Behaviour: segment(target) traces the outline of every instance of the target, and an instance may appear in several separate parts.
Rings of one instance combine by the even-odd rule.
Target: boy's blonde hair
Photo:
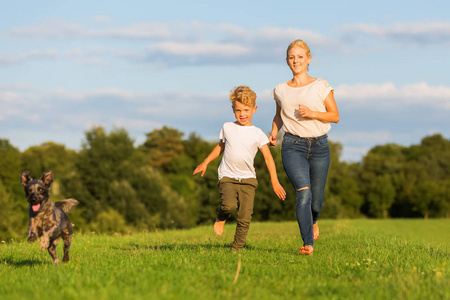
[[[241,86],[235,87],[231,92],[229,97],[233,105],[233,107],[236,101],[241,103],[247,106],[254,107],[256,103],[256,93],[251,89],[247,86],[243,85]]]

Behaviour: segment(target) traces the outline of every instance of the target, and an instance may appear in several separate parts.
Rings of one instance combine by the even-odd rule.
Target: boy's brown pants
[[[238,250],[244,246],[246,241],[246,237],[248,232],[253,212],[255,192],[258,185],[256,178],[242,179],[241,180],[224,177],[219,182],[219,186],[221,197],[221,204],[218,212],[217,219],[220,221],[225,221],[233,211],[237,210],[237,225],[233,243],[231,244],[232,248]]]

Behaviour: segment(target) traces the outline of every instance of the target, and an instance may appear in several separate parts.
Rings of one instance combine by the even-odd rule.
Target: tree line
[[[32,178],[41,178],[44,171],[53,170],[54,182],[51,189],[51,198],[53,202],[67,198],[75,198],[81,203],[70,216],[77,232],[115,232],[124,233],[141,230],[156,230],[174,228],[186,228],[214,222],[220,199],[217,183],[217,169],[221,159],[214,160],[203,177],[192,175],[193,170],[210,152],[217,143],[204,140],[194,133],[184,139],[184,133],[174,128],[166,127],[149,132],[144,143],[137,146],[124,128],[116,128],[107,133],[103,127],[94,127],[85,132],[85,138],[79,151],[68,149],[63,145],[51,142],[31,147],[22,152],[5,139],[0,139],[0,240],[25,238],[28,219],[28,206],[19,180],[21,171],[28,170]],[[330,141],[332,159],[325,194],[322,218],[450,218],[450,141],[439,134],[424,137],[419,145],[405,146],[390,144],[373,147],[359,162],[351,163],[339,160],[343,145]],[[256,192],[253,220],[262,221],[276,221],[295,220],[295,192],[284,172],[281,160],[281,147],[270,148],[277,167],[279,179],[288,194],[284,203],[278,199],[272,190],[269,176],[261,152],[255,158],[255,166],[259,185]]]

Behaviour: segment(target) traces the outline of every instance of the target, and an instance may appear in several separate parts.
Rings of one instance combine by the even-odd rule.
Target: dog
[[[53,175],[52,171],[45,172],[41,179],[32,179],[29,175],[30,171],[25,171],[21,173],[21,185],[24,187],[26,198],[29,204],[29,215],[28,236],[27,241],[32,244],[40,237],[40,251],[47,249],[53,261],[53,264],[58,265],[59,261],[56,251],[56,247],[60,236],[64,243],[64,248],[63,263],[69,262],[69,253],[73,232],[73,228],[67,213],[80,203],[74,199],[67,199],[53,203],[50,199],[49,189],[53,181]]]

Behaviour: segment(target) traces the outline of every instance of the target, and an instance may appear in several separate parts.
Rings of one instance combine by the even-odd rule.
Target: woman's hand
[[[271,147],[275,147],[277,143],[276,135],[271,134],[268,139],[269,139],[269,146]]]
[[[306,106],[299,105],[299,111],[300,115],[304,118],[308,118],[312,119],[316,118],[316,113],[312,111]]]
[[[276,137],[283,124],[281,116],[281,108],[279,104],[277,102],[276,104],[276,113],[273,119],[272,128],[271,135],[270,133],[269,140],[269,146],[274,147],[275,147],[277,143],[277,139]]]
[[[308,118],[313,119],[324,122],[329,122],[338,123],[340,119],[338,110],[335,102],[333,90],[328,95],[324,101],[326,112],[311,111],[308,107],[299,105],[299,114],[304,118]]]

